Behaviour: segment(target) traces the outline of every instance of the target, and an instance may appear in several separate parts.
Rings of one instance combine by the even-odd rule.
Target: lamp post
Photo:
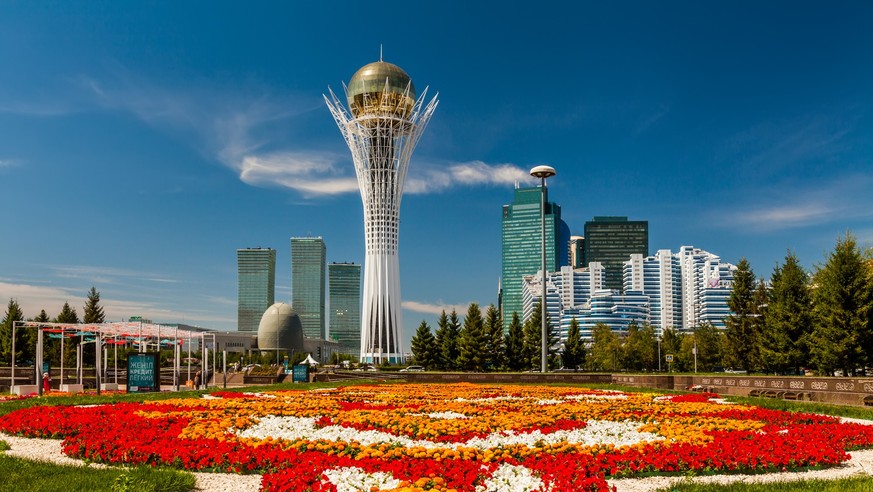
[[[540,178],[541,182],[541,255],[542,277],[541,318],[541,352],[541,373],[547,372],[547,356],[548,352],[546,310],[546,298],[547,294],[546,277],[546,261],[545,238],[545,204],[546,188],[545,179],[556,175],[555,169],[549,166],[541,165],[533,168],[530,172],[531,176]]]

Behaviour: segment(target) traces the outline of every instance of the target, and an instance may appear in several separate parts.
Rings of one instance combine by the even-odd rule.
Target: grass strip
[[[187,492],[195,488],[195,479],[192,474],[177,470],[161,468],[141,467],[128,467],[98,468],[75,466],[67,466],[0,455],[0,477],[4,477],[0,485],[0,491],[19,492],[64,491],[149,492]]]
[[[860,476],[833,480],[814,480],[783,482],[715,484],[680,483],[667,488],[659,489],[659,492],[870,492],[873,488],[873,477],[867,476]]]

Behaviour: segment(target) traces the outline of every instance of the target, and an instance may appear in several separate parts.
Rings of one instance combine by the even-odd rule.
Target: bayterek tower
[[[359,68],[344,88],[348,107],[344,106],[331,89],[324,99],[351,151],[363,205],[366,252],[364,271],[360,358],[362,362],[379,363],[386,361],[394,363],[404,361],[401,346],[401,311],[398,250],[400,205],[410,159],[416,145],[438,103],[436,95],[425,105],[426,88],[418,98],[410,76],[401,67],[380,60]]]

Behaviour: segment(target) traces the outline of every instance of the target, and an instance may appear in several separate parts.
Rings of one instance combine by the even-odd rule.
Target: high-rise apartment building
[[[725,327],[724,319],[730,312],[727,304],[736,267],[729,263],[722,262],[717,255],[691,246],[682,246],[678,253],[673,254],[670,250],[660,250],[653,256],[632,255],[624,265],[624,287],[626,292],[633,291],[641,292],[650,298],[650,322],[659,333],[668,328],[690,330],[705,323],[721,328]]]
[[[629,260],[624,263],[624,293],[634,292],[643,293],[649,297],[650,317],[649,323],[655,328],[659,336],[664,329],[671,328],[682,328],[682,273],[679,256],[675,255],[668,249],[661,249],[654,256],[644,257],[640,254],[632,254]]]
[[[329,263],[328,268],[329,312],[329,337],[341,344],[344,352],[353,354],[356,359],[360,356],[361,342],[361,266],[353,263]]]
[[[238,331],[257,332],[260,319],[269,306],[275,302],[275,274],[276,250],[268,248],[248,248],[237,250],[238,274]]]
[[[730,312],[727,303],[730,296],[736,266],[730,263],[722,262],[718,255],[690,246],[682,246],[676,255],[680,261],[682,273],[682,296],[683,300],[682,321],[684,329],[690,329],[703,324],[711,324],[717,328],[725,329],[725,318]]]
[[[605,216],[599,216],[585,223],[584,230],[584,263],[597,262],[602,264],[605,269],[605,289],[619,290],[623,289],[623,265],[632,254],[639,254],[643,256],[648,256],[648,221],[629,221],[627,217]]]
[[[546,269],[553,272],[568,262],[569,229],[561,219],[561,209],[557,204],[548,201],[548,188],[544,191],[541,187],[515,188],[513,203],[502,206],[502,235],[501,310],[505,331],[511,322],[513,313],[518,313],[520,319],[523,314],[522,291],[524,283],[524,277],[542,270],[541,241],[541,204],[545,192],[545,223]]]
[[[326,248],[322,237],[291,238],[291,258],[292,308],[299,315],[305,337],[325,339],[325,292]]]

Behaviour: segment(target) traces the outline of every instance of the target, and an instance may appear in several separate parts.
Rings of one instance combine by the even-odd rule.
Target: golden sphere
[[[411,112],[415,102],[416,93],[410,77],[404,70],[393,64],[382,61],[377,61],[366,65],[359,69],[352,77],[348,85],[348,102],[350,110],[355,117],[366,116],[389,116],[406,118]]]

